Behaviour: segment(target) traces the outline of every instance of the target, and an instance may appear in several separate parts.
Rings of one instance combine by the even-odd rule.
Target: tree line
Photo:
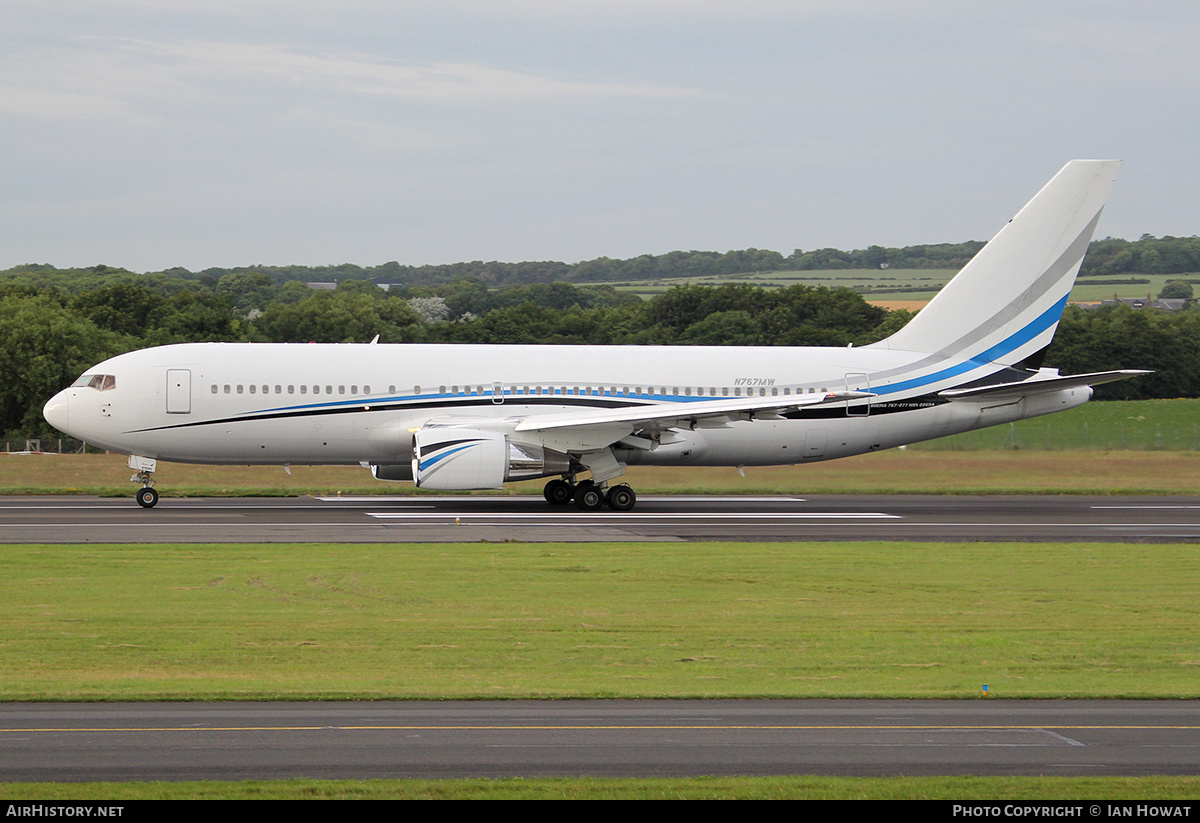
[[[559,282],[582,284],[706,277],[758,272],[896,268],[901,269],[960,269],[984,244],[983,240],[960,243],[928,244],[896,248],[876,246],[848,251],[831,248],[804,251],[797,249],[788,255],[754,248],[728,251],[674,251],[660,255],[642,255],[628,259],[600,258],[574,263],[552,261],[500,262],[473,261],[439,265],[412,266],[391,262],[369,268],[348,263],[334,266],[257,266],[205,269],[196,273],[181,267],[143,274],[181,283],[194,282],[211,288],[230,275],[264,276],[277,287],[290,282],[342,282],[353,280],[402,285],[448,285],[464,278],[478,280],[490,289]],[[1191,273],[1200,272],[1200,237],[1143,236],[1135,242],[1111,237],[1092,241],[1081,272],[1082,276]],[[59,269],[47,264],[26,264],[0,273],[0,284],[17,281],[49,286],[96,274],[120,275],[124,270],[98,266],[87,269]]]

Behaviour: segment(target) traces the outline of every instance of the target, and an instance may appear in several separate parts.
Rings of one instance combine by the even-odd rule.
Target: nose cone
[[[47,422],[57,430],[69,434],[69,390],[64,390],[57,394],[47,402],[43,409],[43,415]]]

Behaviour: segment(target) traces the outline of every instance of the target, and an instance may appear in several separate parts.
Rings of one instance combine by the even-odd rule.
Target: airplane
[[[746,466],[804,464],[860,454],[1070,409],[1090,400],[1094,385],[1146,373],[1136,369],[1067,376],[1041,366],[1121,162],[1075,159],[1062,168],[906,326],[880,342],[858,347],[772,347],[201,343],[168,345],[118,355],[95,366],[45,404],[44,417],[56,429],[107,450],[129,455],[139,505],[150,509],[159,501],[153,478],[158,460],[210,464],[361,464],[380,480],[408,481],[432,490],[494,489],[509,481],[549,478],[543,493],[549,504],[628,511],[636,505],[635,491],[618,480],[629,465]]]

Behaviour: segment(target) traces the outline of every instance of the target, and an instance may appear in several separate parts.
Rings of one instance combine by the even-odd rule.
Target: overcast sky
[[[629,0],[441,0],[437,2],[282,0],[4,0],[0,42],[0,269],[31,261],[64,267],[105,264],[139,271],[238,265],[426,263],[617,258],[676,250],[858,248],[987,239],[1070,158],[1119,158],[1126,160],[1098,234],[1126,237],[1200,234],[1200,5],[1196,0],[940,2]]]

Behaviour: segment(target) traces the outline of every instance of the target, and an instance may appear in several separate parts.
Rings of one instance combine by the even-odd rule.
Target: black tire
[[[629,511],[633,509],[636,503],[636,495],[633,489],[624,483],[610,488],[607,495],[607,502],[610,508],[616,511]]]
[[[156,490],[150,487],[144,487],[139,489],[136,495],[137,503],[142,507],[148,509],[153,508],[158,502],[159,496]]]
[[[593,484],[595,483],[580,483],[576,488],[574,498],[575,505],[581,510],[586,511],[595,511],[600,509],[604,504],[605,500],[605,496],[601,489]]]
[[[571,484],[564,480],[560,479],[553,479],[547,483],[544,489],[544,496],[547,502],[553,505],[564,505],[572,501],[574,495],[575,489]]]

